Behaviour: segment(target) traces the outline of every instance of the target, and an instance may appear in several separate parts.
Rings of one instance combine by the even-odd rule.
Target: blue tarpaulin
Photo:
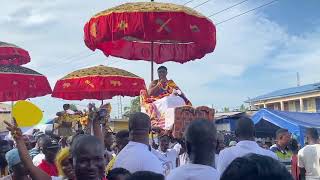
[[[281,128],[283,128],[287,129],[293,134],[298,137],[299,143],[304,146],[304,133],[307,127],[308,128],[315,128],[320,129],[320,113],[311,113],[295,112],[281,111],[266,109],[260,109],[252,118],[252,119],[256,125],[260,120],[265,120]]]

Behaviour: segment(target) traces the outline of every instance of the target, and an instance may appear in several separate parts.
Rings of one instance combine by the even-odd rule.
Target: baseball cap
[[[41,137],[45,135],[43,132],[39,131],[37,133],[36,131],[33,135],[33,136],[36,142],[40,137]]]
[[[56,149],[60,147],[58,141],[51,137],[47,137],[47,139],[46,137],[43,143],[43,148],[52,149]]]

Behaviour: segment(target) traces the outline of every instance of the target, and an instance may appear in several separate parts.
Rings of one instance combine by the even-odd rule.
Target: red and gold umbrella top
[[[52,93],[52,97],[63,98],[61,99],[72,100],[95,99],[99,100],[110,99],[115,96],[138,96],[141,90],[146,89],[145,83],[143,79],[134,74],[127,71],[116,68],[109,67],[103,66],[96,66],[94,67],[88,68],[75,71],[58,80]]]
[[[201,58],[208,53],[213,52],[216,44],[216,30],[212,21],[200,13],[190,8],[184,6],[167,3],[145,2],[139,2],[137,3],[127,3],[101,12],[92,17],[86,24],[84,29],[85,35],[85,42],[88,47],[93,50],[98,49],[102,50],[105,54],[132,60],[149,60],[153,59],[156,63],[162,63],[168,61],[174,61],[182,63],[192,60]]]
[[[20,66],[12,65],[0,65],[0,80],[1,84],[0,89],[0,102],[8,101],[12,101],[23,100],[30,98],[42,96],[49,94],[52,92],[47,78],[43,75],[31,69]]]
[[[20,65],[27,64],[29,61],[30,63],[30,57],[28,51],[25,50],[13,44],[8,43],[0,41],[0,65],[9,65],[7,64]]]

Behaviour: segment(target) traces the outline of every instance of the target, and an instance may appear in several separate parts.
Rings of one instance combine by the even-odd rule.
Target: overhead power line
[[[208,0],[192,8],[194,9],[199,7],[209,2],[210,1],[212,0]]]
[[[191,0],[187,2],[182,5],[185,5],[193,1],[194,0]]]
[[[244,0],[240,2],[226,8],[219,11],[208,16],[208,18],[209,18],[216,15],[228,10],[237,6],[247,1],[250,1],[248,0]]]
[[[280,1],[278,0],[274,0],[272,1],[271,1],[267,3],[254,8],[244,12],[240,14],[236,15],[232,17],[222,21],[215,24],[217,26],[221,24],[229,21],[241,16],[253,11],[254,11],[261,8],[269,5],[277,1]]]

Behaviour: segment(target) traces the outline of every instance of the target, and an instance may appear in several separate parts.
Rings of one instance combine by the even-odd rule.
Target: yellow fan
[[[42,120],[43,116],[43,114],[41,110],[35,105],[30,102],[26,101],[17,101],[13,107],[12,112],[13,117],[16,119],[16,120],[18,127],[29,127],[33,126],[37,124]]]

